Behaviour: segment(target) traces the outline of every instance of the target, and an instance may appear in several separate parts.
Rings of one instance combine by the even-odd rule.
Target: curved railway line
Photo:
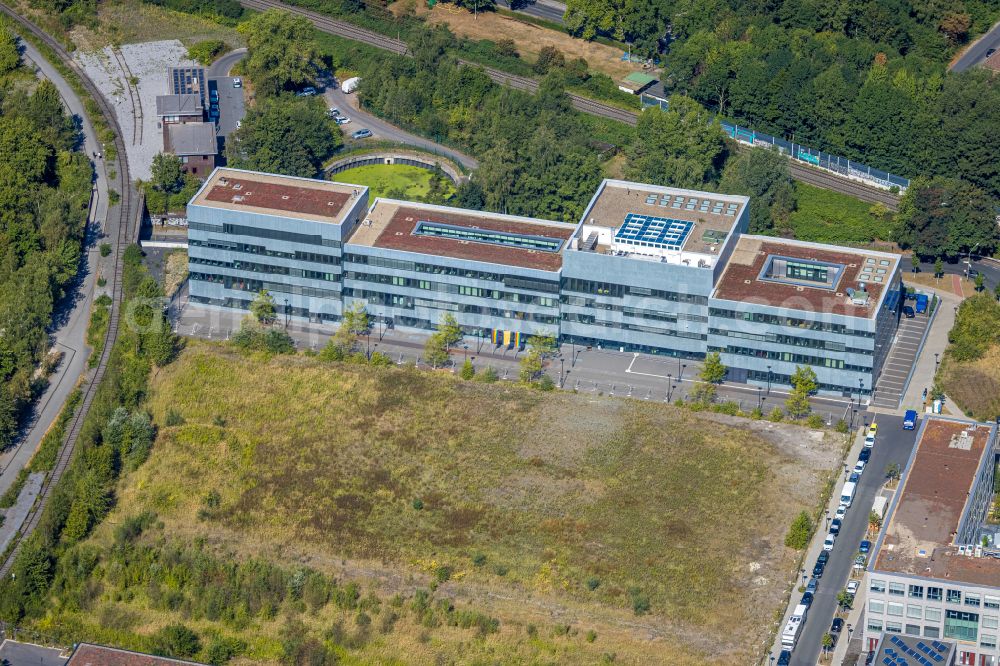
[[[240,0],[241,6],[258,11],[270,9],[279,9],[308,18],[318,30],[360,42],[401,55],[412,55],[405,42],[311,11],[273,0]],[[894,210],[898,204],[898,197],[888,192],[791,161],[790,166],[793,177],[803,182],[849,195],[872,203],[879,202]],[[639,118],[637,112],[619,108],[568,92],[573,107],[584,113],[607,118],[634,126]],[[539,88],[537,80],[504,72],[497,69],[460,59],[461,63],[482,68],[494,83],[533,93]]]
[[[63,64],[75,73],[115,133],[114,143],[117,154],[115,162],[116,177],[108,186],[116,188],[121,197],[118,205],[109,208],[108,223],[114,222],[114,274],[112,286],[112,305],[109,324],[99,362],[95,369],[87,373],[82,389],[82,399],[71,420],[52,471],[45,478],[41,491],[14,542],[15,546],[7,558],[0,566],[0,578],[7,577],[24,541],[38,526],[49,498],[71,461],[84,422],[106,370],[118,333],[123,295],[122,289],[123,262],[125,249],[136,240],[143,203],[141,196],[132,187],[126,150],[120,127],[111,106],[92,82],[64,49],[61,44],[7,6],[0,3],[0,12],[10,17],[24,30],[30,32],[58,55]]]
[[[133,121],[132,142],[133,146],[137,144],[141,145],[143,140],[143,121],[144,117],[141,99],[137,87],[133,84],[134,76],[123,54],[119,48],[112,46],[111,50],[117,63],[123,74],[126,89],[127,89],[132,108]]]

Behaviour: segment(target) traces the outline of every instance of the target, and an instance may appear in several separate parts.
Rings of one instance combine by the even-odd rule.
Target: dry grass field
[[[986,421],[991,420],[1000,414],[1000,346],[993,345],[979,360],[967,362],[958,362],[946,354],[939,370],[939,379],[947,395],[955,405],[965,411],[967,415]]]
[[[794,575],[797,555],[782,545],[786,528],[801,509],[814,506],[837,449],[823,434],[795,427],[695,414],[664,405],[567,393],[546,393],[507,384],[486,384],[410,369],[381,369],[326,363],[306,356],[252,357],[215,345],[191,341],[179,359],[153,377],[149,408],[161,429],[150,459],[121,483],[117,508],[90,540],[91,546],[109,550],[115,526],[145,510],[155,513],[159,526],[143,537],[151,544],[194,543],[215,557],[242,562],[258,557],[286,566],[307,566],[342,581],[356,581],[384,599],[426,589],[499,619],[499,631],[478,638],[448,625],[431,630],[403,617],[392,632],[346,653],[344,663],[588,663],[663,664],[748,663],[760,650]],[[130,630],[142,634],[175,619],[130,590],[102,594],[88,617],[128,613]],[[251,623],[240,634],[249,644],[245,663],[276,663],[283,624],[278,619]],[[327,608],[303,620],[318,630],[336,621],[338,610]],[[206,633],[219,629],[196,615],[184,619]],[[93,623],[71,613],[58,621],[72,623]]]
[[[446,24],[454,34],[472,39],[485,39],[495,41],[502,39],[511,39],[516,44],[518,52],[530,62],[534,62],[542,47],[551,46],[562,52],[567,60],[584,57],[592,70],[606,74],[616,81],[639,69],[636,65],[621,61],[623,50],[595,42],[575,38],[564,32],[542,27],[493,12],[482,12],[477,15],[448,3],[439,3],[429,10],[423,2],[412,6],[416,15],[425,17],[429,25]],[[390,5],[393,12],[410,11],[403,1]]]

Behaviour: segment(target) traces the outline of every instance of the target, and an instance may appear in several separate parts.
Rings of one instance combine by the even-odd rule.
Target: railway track
[[[307,18],[321,31],[364,43],[402,55],[412,56],[405,42],[331,18],[322,14],[283,3],[276,0],[239,0],[242,6],[255,10],[280,9]],[[886,191],[865,185],[791,161],[791,173],[796,180],[853,196],[866,201],[882,203],[894,211],[898,205],[898,196]],[[605,104],[573,93],[568,93],[573,107],[582,112],[636,126],[639,113]],[[496,83],[532,93],[537,91],[539,83],[535,79],[511,74],[489,67],[484,67],[486,74]],[[462,64],[483,67],[477,63],[459,59]]]
[[[0,12],[10,17],[22,29],[31,33],[56,53],[64,65],[76,73],[87,92],[94,100],[115,133],[114,142],[117,154],[115,161],[115,179],[108,184],[120,193],[120,203],[109,208],[108,222],[116,222],[113,249],[114,262],[111,315],[99,363],[84,379],[82,399],[71,420],[52,471],[45,477],[41,491],[15,540],[15,546],[5,561],[0,564],[0,578],[6,578],[25,540],[38,526],[46,505],[59,481],[71,462],[82,427],[105,373],[119,329],[123,295],[122,288],[123,262],[125,249],[136,241],[143,202],[141,197],[132,187],[124,138],[112,108],[93,83],[58,42],[4,4],[0,4]]]
[[[123,74],[125,82],[125,86],[128,92],[132,108],[132,113],[134,121],[133,126],[132,145],[141,144],[143,140],[143,121],[144,117],[141,100],[137,87],[133,83],[134,77],[125,57],[119,48],[112,46],[111,50]]]

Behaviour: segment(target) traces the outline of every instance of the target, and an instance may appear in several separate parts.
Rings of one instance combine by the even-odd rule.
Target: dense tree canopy
[[[896,238],[902,247],[913,249],[915,253],[926,259],[940,257],[953,260],[974,248],[979,252],[987,253],[997,246],[998,239],[996,213],[991,200],[983,191],[967,183],[954,179],[936,178],[928,182],[918,181],[911,186],[901,201]]]
[[[790,175],[788,159],[771,150],[743,150],[726,163],[719,186],[721,192],[749,196],[751,200],[749,225],[751,233],[766,233],[776,228],[781,229],[796,205],[795,184]]]
[[[286,96],[265,98],[248,110],[241,127],[227,141],[227,157],[232,167],[314,178],[319,172],[323,163],[342,142],[341,135],[333,121],[328,118],[322,102],[316,98]]]
[[[75,151],[77,136],[52,83],[36,81],[31,73],[15,65],[15,69],[9,70],[0,90],[0,232],[0,450],[12,442],[18,416],[34,396],[32,374],[48,346],[46,331],[52,316],[54,305],[78,270],[85,219],[91,188],[92,169],[86,157]],[[3,30],[0,34],[0,67],[10,35]]]
[[[271,95],[300,88],[315,81],[320,64],[314,36],[314,28],[306,18],[277,10],[269,10],[254,16],[239,26],[238,30],[247,41],[248,55],[243,62],[244,70],[259,95]]]
[[[457,204],[479,206],[498,211],[572,221],[577,221],[602,175],[599,153],[591,145],[590,133],[570,106],[564,91],[565,73],[557,66],[543,79],[537,96],[497,86],[480,70],[458,65],[444,53],[440,33],[429,33],[415,48],[415,59],[393,58],[373,65],[363,73],[364,84],[359,93],[364,104],[377,114],[439,140],[455,144],[481,159],[474,183],[459,190]]]
[[[718,123],[712,122],[708,113],[698,104],[687,98],[673,96],[669,112],[652,107],[639,117],[635,140],[628,152],[626,175],[638,181],[689,188],[698,188],[715,180],[725,158],[724,135]]]

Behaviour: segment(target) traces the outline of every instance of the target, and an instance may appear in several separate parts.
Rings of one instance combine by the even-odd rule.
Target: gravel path
[[[163,149],[162,136],[155,112],[155,97],[168,93],[167,68],[173,66],[189,66],[197,64],[186,58],[186,48],[177,39],[124,45],[117,54],[109,47],[93,52],[75,54],[75,58],[112,104],[124,135],[133,178],[147,180],[151,177],[152,158]],[[129,95],[129,75],[137,78],[137,94]],[[141,131],[136,130],[137,119],[141,121]]]

